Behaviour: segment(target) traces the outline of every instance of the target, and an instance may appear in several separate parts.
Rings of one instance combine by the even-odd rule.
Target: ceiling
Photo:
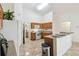
[[[23,7],[33,11],[41,15],[45,15],[44,14],[49,12],[54,8],[51,6],[54,6],[50,3],[45,7],[41,10],[37,10],[37,6],[41,3],[25,3],[24,2]]]
[[[77,12],[76,11],[79,11],[79,3],[50,3],[48,4],[49,5],[44,8],[42,10],[37,10],[37,8],[36,8],[40,3],[23,3],[23,6],[24,8],[34,11],[36,13],[40,14],[40,15],[44,15],[46,13],[50,12],[50,11],[54,11],[54,12],[62,12],[62,11],[67,9],[68,10]],[[1,3],[2,6],[4,6],[3,9],[6,10],[10,8],[13,11],[14,8],[13,6],[14,4],[13,3]],[[75,11],[75,10],[77,10]],[[7,7],[7,8],[6,8]]]
[[[49,3],[48,6],[47,6],[41,10],[37,10],[37,6],[41,3],[24,3],[23,6],[24,4],[24,8],[26,8],[35,12],[41,15],[43,15],[47,13],[53,11],[57,11],[55,12],[60,11],[62,12],[62,10],[67,10],[65,9],[69,10],[77,12],[74,10],[79,10],[79,3]],[[71,9],[72,9],[73,10],[71,10]]]

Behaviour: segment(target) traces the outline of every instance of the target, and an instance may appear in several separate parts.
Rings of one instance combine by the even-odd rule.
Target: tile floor
[[[68,52],[63,55],[65,56],[79,56],[79,43],[73,43],[71,48],[67,51]]]
[[[17,56],[16,54],[15,45],[14,47],[14,42],[12,41],[8,41],[8,47],[7,56]]]
[[[41,56],[42,55],[42,51],[41,48],[42,48],[41,44],[45,42],[44,41],[43,39],[34,41],[29,40],[25,40],[29,42],[27,43],[26,44],[26,55],[37,56]],[[29,45],[28,46],[28,44],[29,44]],[[28,47],[28,48],[27,49],[27,47]],[[29,53],[29,54],[28,55],[28,53]]]
[[[41,44],[42,43],[45,41],[43,39],[34,41],[32,41],[28,39],[26,39],[26,44],[21,46],[20,49],[20,55],[23,56],[41,56],[42,54],[41,47],[42,49]],[[79,56],[79,43],[73,43],[72,47],[63,55],[65,56]]]

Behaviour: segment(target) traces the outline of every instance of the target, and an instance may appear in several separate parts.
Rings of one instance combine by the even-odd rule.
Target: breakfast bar
[[[63,32],[58,33],[60,34],[53,35],[49,35],[44,37],[44,42],[48,45],[50,46],[50,55],[53,56],[62,56],[71,48],[72,44],[72,32],[67,33]]]

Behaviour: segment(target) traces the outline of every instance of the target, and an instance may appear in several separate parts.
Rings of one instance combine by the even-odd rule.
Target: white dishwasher
[[[41,38],[41,31],[39,30],[37,31],[36,32],[36,40],[42,39]]]
[[[35,34],[36,40],[42,39],[41,38],[41,30],[39,29],[32,29],[32,30]]]

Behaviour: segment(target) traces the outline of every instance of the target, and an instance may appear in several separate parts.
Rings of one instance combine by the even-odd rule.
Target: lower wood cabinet
[[[50,56],[54,56],[54,52],[53,45],[53,38],[48,37],[44,37],[44,41],[46,45],[47,44],[49,47],[50,45]]]
[[[40,37],[41,35],[41,39],[45,39],[43,38],[48,35],[52,35],[52,32],[41,32]],[[31,40],[36,40],[36,33],[35,32],[31,32]]]
[[[36,33],[35,32],[31,32],[31,40],[36,40]]]
[[[42,32],[41,34],[41,38],[44,39],[44,37],[48,35],[52,35],[52,32]]]

